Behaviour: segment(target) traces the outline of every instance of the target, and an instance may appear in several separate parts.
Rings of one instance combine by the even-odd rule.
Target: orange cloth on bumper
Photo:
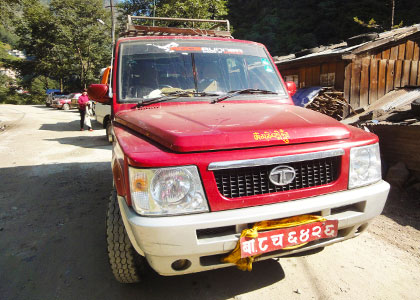
[[[252,264],[254,260],[258,255],[253,256],[244,258],[241,258],[240,239],[243,237],[258,238],[258,231],[264,231],[298,226],[315,222],[322,222],[327,220],[321,216],[307,215],[302,215],[278,220],[257,222],[251,229],[245,229],[243,230],[236,246],[234,250],[227,256],[222,258],[222,263],[231,263],[236,264],[239,269],[243,271],[252,271]],[[304,245],[303,243],[299,245],[290,247],[283,249],[285,250],[297,248]]]

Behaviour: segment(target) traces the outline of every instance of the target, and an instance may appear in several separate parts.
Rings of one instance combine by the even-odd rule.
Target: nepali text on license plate
[[[311,223],[288,228],[277,229],[264,232],[259,232],[257,238],[242,237],[240,240],[241,252],[241,258],[252,256],[277,250],[302,244],[312,241],[327,238],[331,238],[337,236],[338,228],[338,220],[327,220],[322,222],[315,222]]]

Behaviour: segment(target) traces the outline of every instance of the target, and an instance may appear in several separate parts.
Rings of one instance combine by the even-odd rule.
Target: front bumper
[[[314,214],[321,215],[328,219],[338,219],[338,236],[332,239],[315,241],[295,250],[280,250],[257,257],[255,261],[297,253],[325,246],[357,236],[366,229],[369,221],[382,212],[389,192],[389,184],[383,181],[365,187],[287,202],[239,209],[190,215],[166,217],[143,217],[135,213],[133,209],[127,206],[124,197],[118,197],[119,204],[123,220],[130,240],[137,252],[146,257],[152,268],[162,275],[174,275],[192,273],[230,266],[233,264],[220,263],[220,258],[234,249],[241,231],[257,221],[278,219],[305,214]],[[180,259],[188,259],[191,263],[190,267],[185,270],[179,271],[174,270],[171,266],[173,262]]]

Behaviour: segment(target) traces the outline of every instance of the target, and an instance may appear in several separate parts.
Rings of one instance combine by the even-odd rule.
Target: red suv
[[[99,84],[89,87],[89,97],[103,103],[110,103],[112,108],[113,149],[112,168],[115,189],[111,195],[107,219],[107,239],[110,264],[117,280],[121,282],[136,282],[141,278],[143,267],[148,264],[161,275],[178,275],[237,265],[242,269],[250,270],[254,261],[294,254],[322,247],[357,236],[365,230],[370,220],[382,212],[390,186],[381,179],[381,163],[377,135],[341,123],[325,115],[293,105],[291,98],[296,89],[293,83],[285,84],[266,48],[260,43],[233,39],[227,31],[133,25],[130,21],[126,34],[115,44],[113,72],[110,85]],[[213,21],[218,26],[229,24],[225,21]],[[197,24],[200,20],[180,20]]]

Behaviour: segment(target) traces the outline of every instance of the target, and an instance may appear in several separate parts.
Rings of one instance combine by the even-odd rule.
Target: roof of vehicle
[[[232,42],[232,43],[236,42],[249,44],[253,44],[257,45],[264,46],[264,45],[258,42],[251,41],[247,40],[233,39],[235,38],[229,39],[221,38],[217,37],[201,36],[139,36],[135,37],[127,37],[119,38],[117,42],[118,43],[130,41],[147,40],[171,39],[184,40],[211,40],[215,41]]]
[[[151,36],[169,36],[173,37],[196,36],[216,37],[228,39],[232,38],[230,31],[230,24],[228,20],[193,19],[177,18],[150,17],[144,16],[133,16],[129,15],[125,33],[124,32],[119,35],[124,37]],[[138,25],[133,23],[133,20],[141,20],[146,22],[153,21],[153,26],[143,25]],[[198,24],[202,24],[205,23],[213,24],[212,28],[206,29],[195,27]],[[165,22],[172,26],[155,26],[155,21],[160,22]],[[172,25],[180,22],[181,27],[174,26]],[[184,27],[185,24],[191,24],[193,27]],[[226,27],[226,30],[221,30],[222,25]]]

